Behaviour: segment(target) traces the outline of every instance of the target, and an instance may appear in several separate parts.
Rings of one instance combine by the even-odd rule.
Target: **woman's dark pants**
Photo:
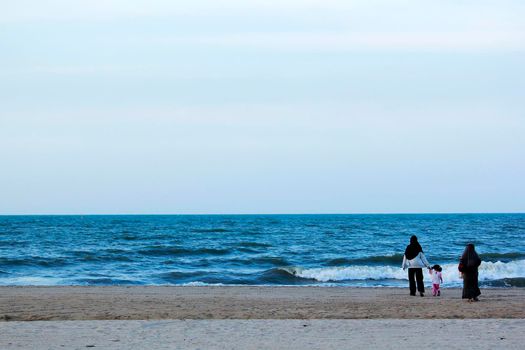
[[[424,289],[423,276],[422,268],[409,268],[408,271],[408,275],[410,291],[411,296],[416,294],[416,281],[417,283],[417,289],[420,293],[424,293]]]

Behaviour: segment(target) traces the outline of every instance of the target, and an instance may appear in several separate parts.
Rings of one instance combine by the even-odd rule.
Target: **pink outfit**
[[[441,272],[431,270],[432,280],[432,295],[435,296],[440,296],[440,283],[444,282],[443,281]]]
[[[440,285],[438,284],[434,284],[433,282],[432,287],[432,295],[435,296],[439,296],[440,294]]]

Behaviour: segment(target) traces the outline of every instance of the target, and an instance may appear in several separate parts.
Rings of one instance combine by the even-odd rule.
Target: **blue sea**
[[[386,286],[403,287],[407,285],[405,272],[400,269],[404,250],[411,235],[417,235],[430,263],[443,265],[444,286],[460,286],[461,282],[457,268],[458,260],[467,242],[473,242],[483,261],[480,270],[480,281],[483,286],[502,287],[525,287],[525,214],[415,214],[411,215],[141,215],[119,216],[0,216],[0,285],[259,285]],[[430,284],[430,278],[425,275],[426,284]]]

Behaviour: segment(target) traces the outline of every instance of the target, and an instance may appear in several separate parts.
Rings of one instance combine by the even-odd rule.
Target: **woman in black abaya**
[[[481,294],[478,283],[478,268],[481,264],[481,260],[475,250],[474,245],[470,243],[466,247],[463,254],[460,259],[460,263],[458,268],[463,275],[463,289],[462,298],[471,301],[479,301],[478,296]]]

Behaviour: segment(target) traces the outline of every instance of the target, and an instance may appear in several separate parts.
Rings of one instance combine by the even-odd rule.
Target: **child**
[[[432,277],[432,295],[435,296],[440,296],[440,284],[443,283],[442,274],[441,272],[442,270],[441,266],[437,265],[434,265],[429,271]]]

